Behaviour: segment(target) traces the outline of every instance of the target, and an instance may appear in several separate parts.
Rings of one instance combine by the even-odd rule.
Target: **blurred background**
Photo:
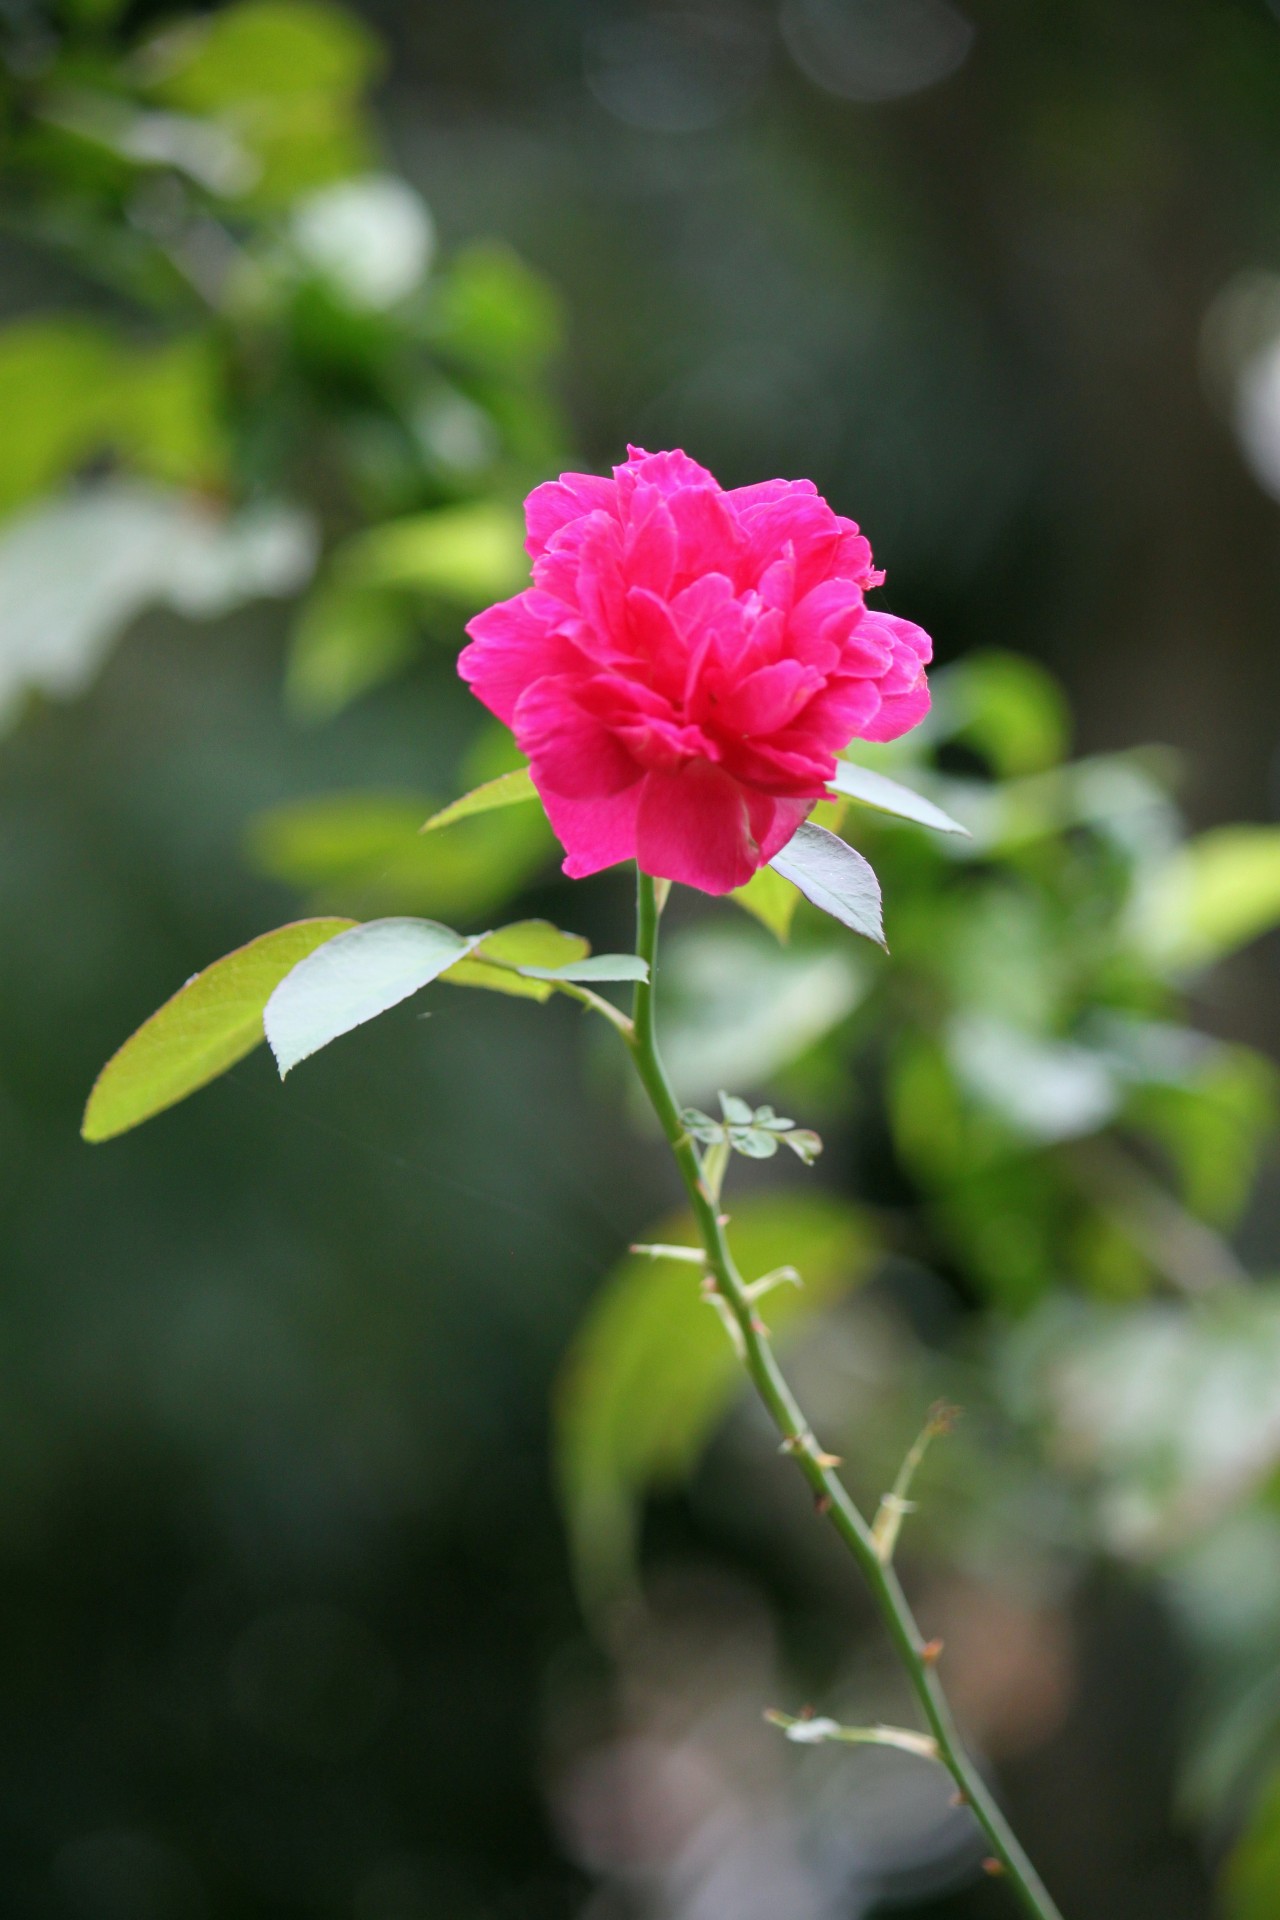
[[[930,628],[942,663],[931,725],[875,761],[940,796],[974,837],[945,842],[854,809],[843,825],[884,879],[891,963],[778,896],[672,902],[667,1020],[679,1090],[705,1107],[720,1086],[777,1104],[827,1140],[819,1168],[742,1163],[732,1177],[744,1263],[796,1262],[808,1285],[772,1315],[821,1431],[872,1508],[939,1394],[966,1416],[928,1455],[901,1560],[962,1718],[1069,1920],[1271,1920],[1280,1910],[1280,1210],[1274,1057],[1280,1034],[1280,14],[1263,0],[1069,0],[1049,11],[989,0],[477,0],[454,5],[245,0],[191,14],[122,0],[0,3],[0,1192],[0,1816],[5,1910],[47,1920],[848,1920],[893,1908],[953,1920],[1012,1910],[934,1772],[908,1754],[788,1746],[764,1707],[910,1721],[912,1710],[856,1582],[735,1386],[718,1328],[682,1270],[628,1259],[630,1241],[679,1234],[670,1169],[575,1010],[440,986],[278,1083],[264,1050],[136,1135],[92,1149],[77,1137],[84,1097],[106,1055],[194,970],[303,911],[430,913],[467,929],[541,915],[614,949],[630,941],[626,876],[567,886],[544,825],[519,808],[420,838],[430,809],[513,762],[453,673],[467,613],[521,585],[519,499],[549,473],[679,444],[730,484],[805,474],[872,537],[887,605]]]

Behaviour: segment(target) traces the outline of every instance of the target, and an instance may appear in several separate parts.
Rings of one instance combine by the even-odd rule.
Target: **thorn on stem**
[[[1003,1876],[1006,1870],[1004,1864],[994,1856],[989,1856],[982,1861],[982,1870],[989,1876],[995,1878]]]
[[[944,1649],[944,1642],[939,1638],[934,1638],[927,1642],[920,1650],[920,1657],[923,1664],[930,1667],[936,1665],[941,1656]]]
[[[960,1808],[970,1804],[968,1794],[962,1789],[958,1789],[951,1795],[949,1803],[952,1808]]]
[[[831,1511],[833,1504],[832,1496],[825,1491],[815,1497],[814,1504],[814,1511],[819,1517],[823,1517]]]

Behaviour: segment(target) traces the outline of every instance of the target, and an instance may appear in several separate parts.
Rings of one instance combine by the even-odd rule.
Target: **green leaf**
[[[376,792],[328,793],[267,810],[251,823],[248,838],[249,857],[260,871],[364,918],[407,912],[451,920],[488,918],[543,866],[556,845],[541,809],[512,809],[465,820],[451,834],[420,836],[418,830],[431,799]]]
[[[430,817],[419,830],[425,834],[473,815],[539,799],[528,767],[521,767],[486,782]]]
[[[770,864],[801,891],[809,901],[853,931],[885,947],[879,882],[868,862],[837,835],[811,823],[804,823]]]
[[[293,631],[286,669],[285,694],[292,711],[301,720],[315,722],[329,720],[363,694],[395,675],[414,654],[418,621],[404,601],[391,594],[350,588],[328,582],[320,585],[304,603]]]
[[[60,319],[9,326],[0,331],[0,415],[6,424],[0,450],[0,515],[55,483],[108,438],[104,401],[117,371],[119,352],[108,335],[87,322]]]
[[[934,709],[924,724],[930,738],[962,738],[983,753],[996,774],[1005,779],[1040,772],[1059,763],[1069,750],[1070,710],[1060,685],[1046,670],[1023,656],[997,650],[972,656],[934,678]]]
[[[742,1380],[739,1364],[719,1317],[701,1296],[696,1271],[682,1261],[635,1255],[623,1260],[602,1286],[566,1362],[557,1389],[555,1442],[558,1477],[581,1594],[592,1611],[617,1597],[635,1577],[639,1508],[646,1492],[687,1478]],[[730,1237],[740,1269],[748,1279],[791,1263],[803,1274],[804,1288],[770,1294],[767,1312],[772,1332],[783,1339],[867,1277],[874,1246],[860,1215],[829,1196],[775,1196],[746,1201],[735,1211]],[[694,1235],[690,1218],[680,1214],[659,1224],[645,1240],[687,1243]]]
[[[239,138],[256,161],[256,178],[245,198],[261,206],[286,207],[307,190],[366,170],[372,157],[359,100],[380,64],[378,42],[349,11],[317,0],[244,0],[161,33],[142,53],[138,66],[158,99],[191,113],[205,115]]]
[[[347,10],[315,0],[241,0],[197,21],[185,22],[153,44],[150,57],[162,73],[161,88],[166,97],[199,112],[234,109],[247,98],[287,97],[310,94],[348,95],[362,89],[372,78],[380,59],[377,41]]]
[[[562,982],[587,984],[601,982],[639,982],[648,979],[647,965],[639,956],[631,954],[596,955],[552,968],[525,965],[520,970],[527,978],[555,983]]]
[[[282,1080],[295,1065],[343,1034],[389,1010],[440,976],[447,968],[473,951],[485,936],[465,937],[433,921],[391,918],[355,926],[300,962],[276,987],[265,1007],[264,1025]]]
[[[1180,968],[1205,966],[1253,940],[1280,922],[1280,826],[1240,825],[1213,829],[1186,843],[1168,863],[1139,909],[1138,934],[1145,948],[1164,964]]]
[[[197,974],[138,1029],[103,1068],[89,1097],[81,1132],[87,1141],[100,1142],[121,1134],[186,1097],[237,1063],[264,1039],[263,1012],[271,993],[300,960],[353,925],[348,919],[324,918],[293,923],[258,937]]]
[[[844,759],[838,759],[831,790],[842,796],[896,817],[946,833],[968,836],[969,830],[924,796],[876,771]]]
[[[442,977],[449,984],[480,988],[544,1002],[552,997],[555,987],[546,981],[509,970],[513,968],[554,968],[586,958],[590,944],[579,936],[567,933],[542,920],[527,920],[504,927],[487,936],[469,957],[449,969]],[[503,965],[485,965],[486,958],[501,961]]]
[[[1224,1875],[1222,1912],[1225,1920],[1274,1920],[1280,1879],[1280,1769],[1272,1774],[1256,1803],[1243,1833],[1228,1860]]]
[[[558,344],[562,325],[558,303],[550,287],[508,247],[482,242],[458,253],[438,286],[431,316],[435,342],[458,360],[511,374],[539,369]]]
[[[796,887],[772,867],[767,865],[758,870],[745,886],[734,890],[730,897],[769,929],[782,944],[789,940],[791,927],[801,896]]]
[[[496,502],[489,501],[438,509],[382,525],[347,542],[334,559],[341,578],[354,586],[408,588],[468,609],[514,593],[529,582],[529,561],[524,549],[524,527],[518,513]]]

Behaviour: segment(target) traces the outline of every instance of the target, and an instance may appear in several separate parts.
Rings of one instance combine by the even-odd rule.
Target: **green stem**
[[[937,1744],[939,1757],[972,1810],[1025,1912],[1038,1920],[1062,1919],[961,1741],[933,1661],[892,1566],[882,1562],[870,1527],[830,1466],[778,1365],[766,1328],[759,1318],[728,1247],[720,1208],[704,1184],[695,1145],[685,1132],[657,1045],[654,997],[656,978],[659,912],[652,878],[639,874],[637,951],[647,964],[648,980],[636,986],[630,1047],[636,1068],[675,1158],[689,1196],[711,1275],[740,1332],[744,1368],[815,1496],[815,1502],[853,1556],[871,1590]]]

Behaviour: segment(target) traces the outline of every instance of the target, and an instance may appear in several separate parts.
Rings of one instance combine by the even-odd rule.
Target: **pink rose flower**
[[[575,878],[634,857],[645,872],[719,895],[744,884],[781,849],[827,789],[838,751],[853,738],[889,741],[919,722],[930,706],[925,674],[932,643],[919,626],[864,606],[864,592],[882,581],[856,523],[833,512],[809,481],[774,480],[728,491],[685,453],[633,450],[611,478],[569,473],[536,488],[525,503],[533,586],[473,618],[458,670],[487,708],[512,728]]]

